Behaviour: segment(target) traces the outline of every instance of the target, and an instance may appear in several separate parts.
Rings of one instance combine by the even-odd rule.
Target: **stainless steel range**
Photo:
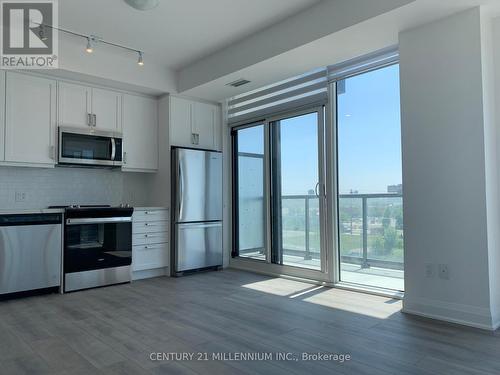
[[[130,282],[131,278],[132,248],[132,218],[133,208],[129,207],[89,206],[69,206],[65,208],[64,223],[64,258],[63,262],[64,282],[64,291],[66,292],[120,283]]]

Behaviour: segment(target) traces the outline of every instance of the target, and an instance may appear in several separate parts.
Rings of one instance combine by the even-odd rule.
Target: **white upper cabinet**
[[[158,101],[154,98],[131,94],[126,94],[116,91],[42,77],[40,75],[0,71],[0,165],[20,165],[36,167],[52,167],[56,164],[57,126],[85,128],[108,131],[123,132],[123,170],[138,172],[157,172],[159,163],[159,139]],[[191,134],[191,103],[187,103],[188,126],[188,134]]]
[[[91,105],[91,88],[87,86],[64,82],[59,82],[58,101],[58,121],[59,125],[70,127],[86,127],[90,125]]]
[[[66,82],[59,82],[58,107],[58,124],[62,126],[77,127],[81,128],[88,127],[93,127],[100,130],[121,131],[121,93],[111,90],[96,88],[92,88],[88,86]]]
[[[52,167],[55,163],[55,130],[56,108],[56,80],[16,73],[6,72],[5,140],[5,162],[43,165]]]
[[[123,163],[122,170],[127,171],[156,171],[158,168],[158,103],[156,99],[138,96],[134,95],[124,94],[123,99]]]
[[[192,134],[192,130],[191,126],[192,120],[192,102],[183,98],[170,96],[170,106],[169,111],[170,117],[169,121],[170,137],[170,141],[171,145],[188,147],[192,146],[191,140]]]
[[[5,124],[5,116],[4,118],[5,112],[5,71],[0,71],[0,162],[5,160],[4,146]]]
[[[116,131],[121,131],[121,100],[122,94],[114,91],[97,88],[92,88],[91,105],[95,128],[103,130]]]
[[[171,96],[170,99],[169,117],[170,139],[171,145],[212,150],[221,150],[221,144],[220,140],[221,130],[221,115],[220,106],[216,104],[211,104],[203,102],[199,102],[179,97]]]
[[[195,103],[193,105],[193,120],[192,131],[198,139],[198,147],[206,149],[215,149],[215,116],[217,106],[205,103]]]

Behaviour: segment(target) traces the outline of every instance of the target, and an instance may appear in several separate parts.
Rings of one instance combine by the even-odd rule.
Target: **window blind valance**
[[[273,114],[315,103],[326,103],[327,99],[328,84],[326,68],[321,68],[290,79],[286,80],[246,93],[230,98],[227,103],[228,117],[229,124],[234,124],[252,120],[261,119]]]
[[[328,66],[328,80],[331,82],[345,79],[372,69],[379,68],[397,63],[399,60],[399,51],[397,46],[391,47],[376,51],[372,53],[334,65]]]
[[[245,93],[230,98],[227,102],[227,115],[229,125],[241,124],[246,122],[257,121],[273,115],[309,105],[324,104],[328,102],[328,82],[339,81],[366,71],[397,63],[399,59],[399,51],[397,45],[379,50],[369,54],[337,64],[322,68]]]

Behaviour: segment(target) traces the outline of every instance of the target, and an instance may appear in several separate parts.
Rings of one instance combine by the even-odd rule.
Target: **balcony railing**
[[[380,194],[343,194],[339,196],[339,226],[341,262],[358,265],[362,268],[377,267],[399,270],[403,270],[403,240],[402,217],[402,195],[397,193],[384,193]],[[289,195],[283,197],[282,209],[283,213],[283,241],[284,255],[301,257],[305,260],[320,260],[319,227],[319,209],[318,198],[314,195]]]

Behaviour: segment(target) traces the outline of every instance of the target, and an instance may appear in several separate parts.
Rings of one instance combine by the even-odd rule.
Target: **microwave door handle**
[[[115,160],[116,152],[116,146],[115,139],[113,138],[111,138],[111,160],[113,161]]]

